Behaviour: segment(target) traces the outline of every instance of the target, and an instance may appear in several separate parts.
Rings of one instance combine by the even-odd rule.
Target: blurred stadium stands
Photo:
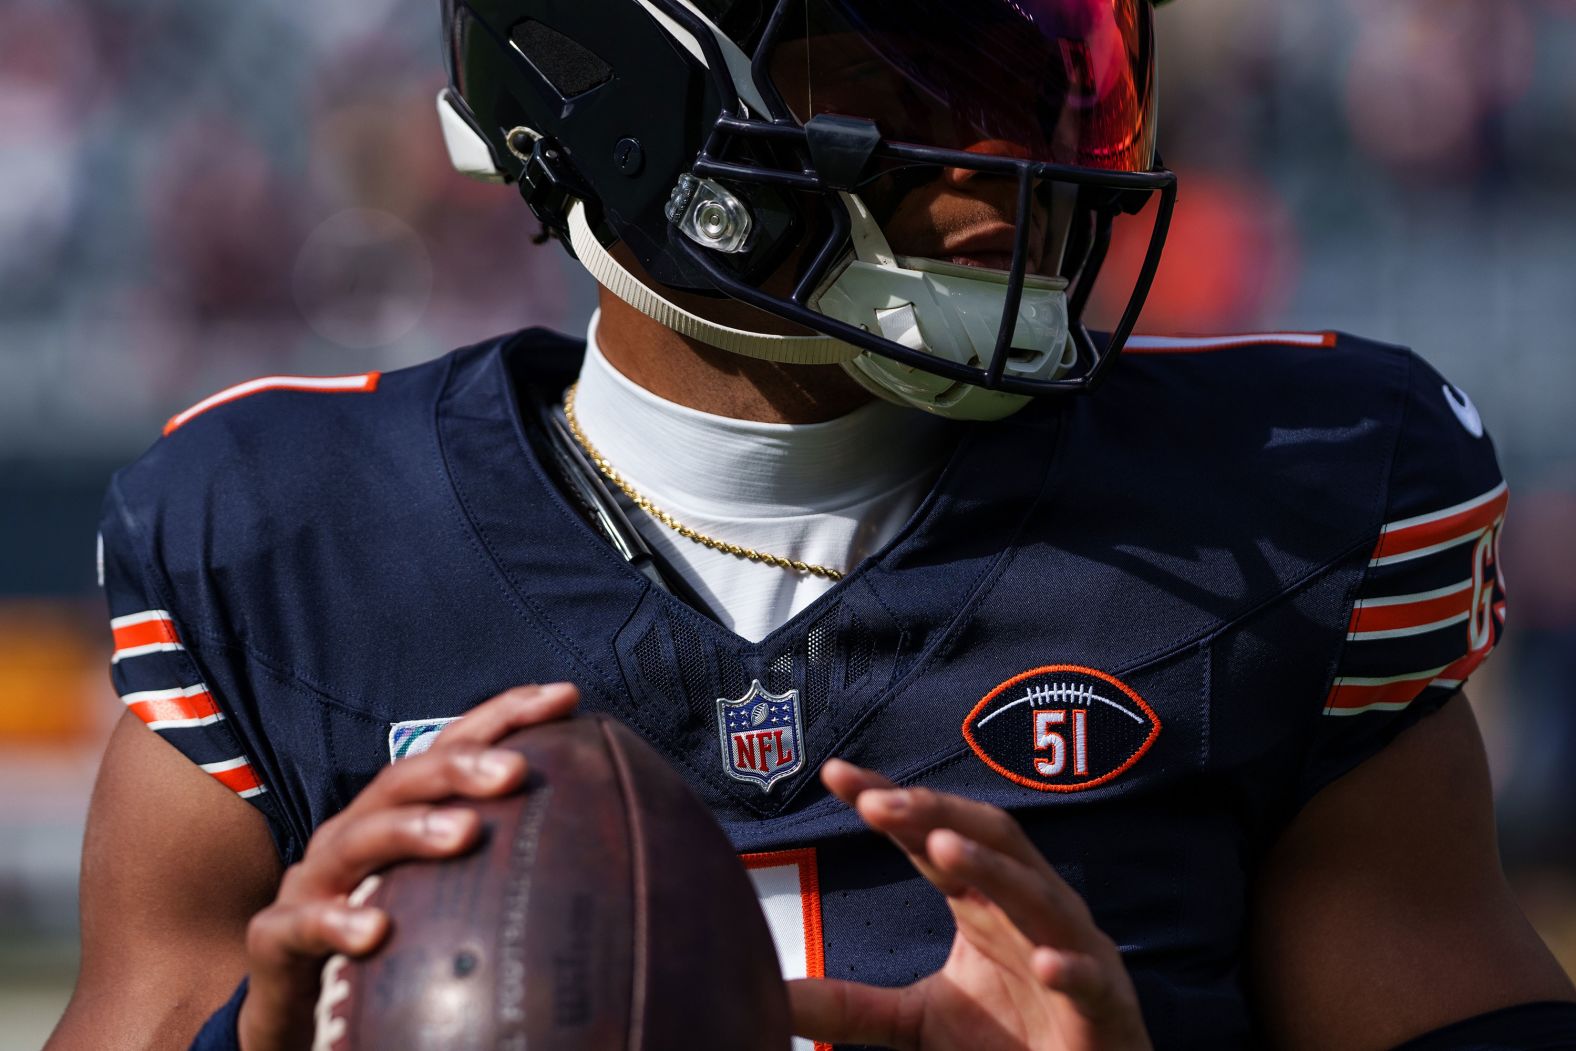
[[[169,414],[232,382],[271,372],[341,373],[397,367],[523,324],[579,329],[593,299],[590,283],[557,249],[531,246],[536,227],[510,190],[470,184],[448,171],[431,103],[442,76],[432,0],[364,0],[348,5],[268,0],[236,5],[148,0],[11,0],[0,9],[0,708],[0,1050],[37,1046],[61,1006],[74,967],[75,875],[83,814],[98,752],[119,707],[106,682],[107,633],[92,574],[96,509],[108,472],[144,449]],[[1163,152],[1183,177],[1176,231],[1143,328],[1195,332],[1336,327],[1416,346],[1473,396],[1494,433],[1514,495],[1504,549],[1512,598],[1510,636],[1474,691],[1499,786],[1506,855],[1529,913],[1576,972],[1576,428],[1576,259],[1576,2],[1563,0],[1186,0],[1162,11]],[[1132,246],[1117,245],[1113,268],[1137,266]]]

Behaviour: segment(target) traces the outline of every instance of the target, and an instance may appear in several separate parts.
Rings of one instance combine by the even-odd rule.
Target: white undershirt
[[[944,420],[876,401],[838,419],[818,424],[778,424],[739,420],[698,411],[662,399],[622,375],[605,359],[595,340],[597,318],[593,315],[575,403],[578,420],[588,440],[635,489],[680,522],[717,539],[777,555],[846,571],[884,546],[901,529],[928,491],[950,447]],[[656,553],[675,569],[733,632],[757,642],[835,585],[824,578],[751,562],[688,541],[626,502],[632,523]]]

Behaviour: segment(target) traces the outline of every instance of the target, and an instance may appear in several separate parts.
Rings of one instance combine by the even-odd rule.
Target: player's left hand
[[[925,789],[902,789],[875,773],[835,759],[822,768],[823,783],[873,827],[896,841],[923,875],[947,897],[958,931],[943,969],[906,988],[888,989],[832,979],[807,979],[788,984],[797,1033],[820,1041],[879,1045],[905,1051],[1100,1051],[1150,1048],[1135,991],[1114,943],[1096,926],[1085,902],[1057,875],[1010,814],[987,804]]]

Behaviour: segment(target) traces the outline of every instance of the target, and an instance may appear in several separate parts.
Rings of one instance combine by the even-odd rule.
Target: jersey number
[[[1033,711],[1033,744],[1036,752],[1050,752],[1049,757],[1036,757],[1035,767],[1040,776],[1051,777],[1064,773],[1067,765],[1070,749],[1074,775],[1088,775],[1087,718],[1088,712],[1084,709],[1050,709]],[[1070,746],[1065,730],[1071,715],[1071,741]]]
[[[1472,575],[1473,594],[1468,623],[1470,649],[1475,652],[1486,648],[1492,644],[1495,595],[1499,584],[1497,552],[1499,529],[1495,526],[1487,529],[1477,541],[1472,558]]]

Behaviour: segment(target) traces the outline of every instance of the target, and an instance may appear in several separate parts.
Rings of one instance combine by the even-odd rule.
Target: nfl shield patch
[[[804,766],[802,713],[797,689],[779,695],[769,693],[757,679],[744,696],[735,700],[717,698],[718,725],[725,770],[735,779],[759,785],[763,792],[769,791],[776,782],[801,770]]]

